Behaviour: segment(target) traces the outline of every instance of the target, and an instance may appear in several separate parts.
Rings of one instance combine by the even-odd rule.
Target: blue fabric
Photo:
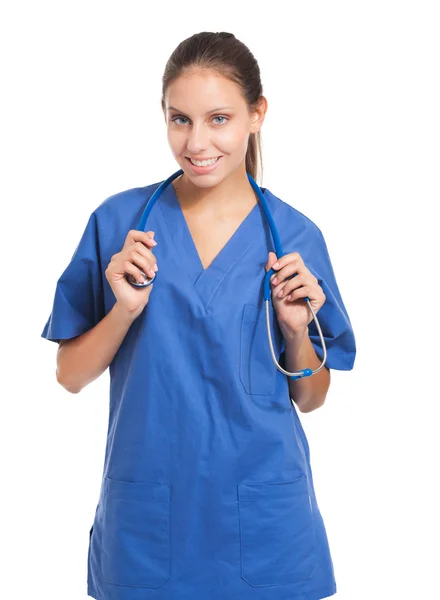
[[[208,268],[204,270],[172,185],[168,185],[148,217],[147,230],[154,230],[158,245],[153,249],[160,272],[144,312],[133,322],[110,366],[109,420],[102,484],[89,539],[87,593],[98,600],[318,600],[337,592],[328,539],[315,494],[307,440],[296,409],[289,398],[288,379],[273,365],[266,335],[263,296],[263,280],[268,253],[272,248],[270,233],[260,205],[256,205]],[[116,302],[104,272],[113,254],[120,251],[129,230],[136,229],[146,203],[161,182],[110,196],[93,212],[71,261],[57,283],[52,312],[42,332],[44,338],[55,341],[79,335],[97,324]],[[262,187],[286,253],[298,251],[323,288],[328,300],[317,314],[328,345],[327,367],[346,371],[353,367],[356,351],[354,334],[336,282],[323,234],[311,220]],[[284,349],[282,335],[271,312],[276,353],[281,357]],[[322,349],[312,320],[309,333],[318,355]]]

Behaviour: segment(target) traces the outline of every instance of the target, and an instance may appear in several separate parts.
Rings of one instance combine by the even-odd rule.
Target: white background
[[[315,221],[324,233],[342,295],[355,330],[358,352],[353,372],[332,371],[332,384],[323,408],[300,416],[309,439],[316,492],[330,541],[340,600],[440,599],[439,565],[438,422],[439,385],[438,381],[439,223],[439,21],[436,2],[377,1],[168,3],[91,1],[83,2],[4,2],[0,13],[1,87],[1,263],[2,267],[1,516],[2,575],[0,596],[9,599],[85,600],[87,540],[99,493],[108,415],[108,371],[78,395],[68,394],[55,380],[56,345],[39,337],[50,312],[57,279],[69,262],[90,213],[108,196],[122,190],[161,181],[178,169],[166,141],[166,128],[160,107],[161,78],[167,59],[179,42],[198,31],[230,31],[248,46],[258,60],[269,109],[262,129],[264,177],[259,183]]]

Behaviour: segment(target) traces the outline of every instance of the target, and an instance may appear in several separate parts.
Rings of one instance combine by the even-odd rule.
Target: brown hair
[[[248,48],[231,33],[223,32],[200,32],[182,41],[172,53],[166,64],[162,80],[162,96],[161,103],[164,110],[165,105],[164,98],[168,85],[178,78],[186,70],[196,67],[203,70],[214,71],[236,83],[240,89],[250,111],[255,107],[263,93],[259,67],[255,58]],[[245,162],[246,170],[256,181],[259,161],[261,176],[262,170],[261,132],[250,133]]]

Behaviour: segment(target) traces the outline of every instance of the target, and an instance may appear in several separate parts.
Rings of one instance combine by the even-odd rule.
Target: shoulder
[[[274,194],[270,190],[266,188],[273,208],[274,218],[278,227],[291,234],[304,234],[311,235],[319,240],[323,240],[323,234],[319,226],[313,220],[293,206]]]
[[[129,231],[137,227],[148,200],[162,182],[157,182],[145,186],[135,187],[114,193],[103,200],[91,213],[85,231],[85,235],[92,240],[98,248],[104,262],[121,248]]]
[[[115,216],[119,217],[123,214],[125,215],[137,213],[141,207],[143,209],[146,201],[154,192],[162,181],[140,187],[135,187],[114,193],[106,198],[97,206],[93,212],[98,218]]]
[[[95,236],[101,239],[106,244],[108,243],[109,247],[115,244],[121,244],[125,238],[129,230],[136,228],[142,215],[148,200],[157,188],[163,182],[159,181],[145,186],[135,187],[117,192],[107,197],[102,201],[96,207],[89,216],[88,227],[94,228]]]

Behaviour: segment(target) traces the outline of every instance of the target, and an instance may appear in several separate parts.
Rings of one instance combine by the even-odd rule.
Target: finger
[[[131,245],[138,241],[148,246],[154,245],[153,246],[157,245],[157,243],[154,239],[154,231],[148,231],[146,232],[142,231],[133,229],[128,232],[124,245],[124,247]]]
[[[284,280],[286,284],[285,293],[284,295],[286,295],[292,291],[302,286],[310,284],[310,280],[302,272],[290,278],[287,278]]]
[[[148,244],[157,245],[157,241],[154,239],[155,233],[154,231],[148,231],[147,233],[146,231],[147,237],[147,242]]]
[[[129,251],[135,251],[146,258],[148,262],[149,268],[154,268],[155,272],[158,270],[156,258],[152,251],[148,248],[147,248],[145,243],[141,241],[136,241],[132,246],[127,249]],[[150,238],[147,240],[147,244],[155,241]]]
[[[124,261],[123,265],[124,269],[124,272],[133,276],[136,281],[140,283],[144,283],[146,279],[146,276],[151,277],[142,270],[135,266],[132,262],[128,261]]]
[[[279,271],[281,269],[289,263],[293,261],[300,261],[302,264],[303,260],[298,252],[294,252],[285,255],[278,260],[272,267],[273,268]]]
[[[157,245],[157,241],[154,238],[155,232],[151,231],[147,231],[149,232],[141,232],[144,233],[144,239],[140,239],[141,243],[142,243],[148,247],[152,247]]]
[[[277,298],[280,292],[284,289],[287,284],[287,281],[284,281],[273,287],[272,292],[272,296],[273,298]]]
[[[266,272],[267,272],[273,267],[271,267],[277,259],[276,254],[273,252],[269,252],[267,264],[266,262]]]
[[[155,260],[154,255],[152,255],[150,251],[146,251],[149,253],[149,256],[145,256],[144,254],[139,252],[135,249],[128,252],[128,260],[138,267],[151,277],[153,277],[155,272],[158,270]],[[151,255],[154,258],[150,258]]]
[[[296,289],[290,293],[287,294],[286,299],[289,301],[294,301],[303,298],[308,297],[310,300],[315,299],[316,295],[315,293],[316,289],[311,285],[306,285]]]
[[[275,279],[275,283],[288,279],[291,279],[304,272],[305,266],[298,261],[294,261],[289,263],[279,270],[276,275]]]
[[[127,255],[128,259],[138,266],[143,269],[144,272],[152,276],[151,273],[157,272],[158,268],[156,258],[154,254],[148,249],[145,246],[142,242],[135,242],[133,246],[129,247],[124,254],[125,259]]]
[[[156,258],[151,250],[148,248],[146,246],[143,242],[138,241],[133,244],[134,245],[130,247],[126,250],[131,251],[135,251],[144,256],[154,264],[156,262]]]
[[[142,243],[147,247],[153,247],[157,245],[157,242],[151,237],[149,238],[148,238],[144,241],[140,242]]]

